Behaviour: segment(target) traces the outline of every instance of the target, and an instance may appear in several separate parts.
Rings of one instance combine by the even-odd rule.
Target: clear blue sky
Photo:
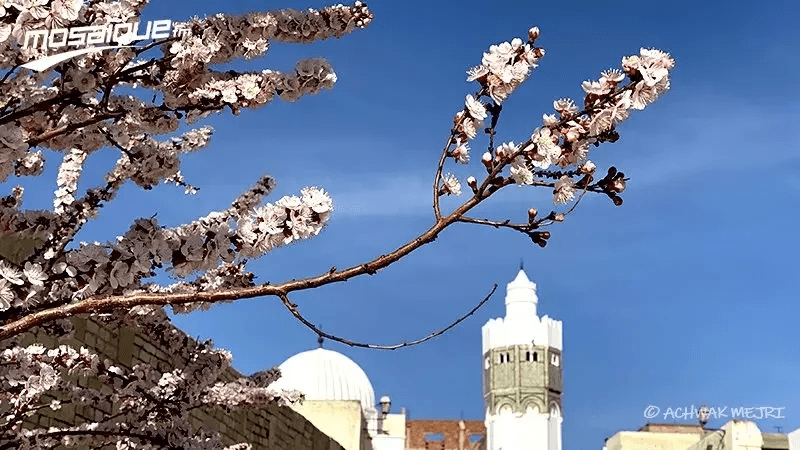
[[[370,28],[339,39],[310,45],[276,45],[266,57],[238,68],[289,70],[297,58],[323,56],[332,62],[340,80],[334,89],[292,104],[277,102],[263,109],[208,120],[216,129],[211,148],[185,159],[183,173],[202,190],[194,198],[168,186],[146,193],[129,186],[80,237],[85,240],[110,239],[124,231],[132,219],[157,213],[163,224],[175,225],[224,207],[264,172],[278,177],[276,198],[316,184],[330,191],[337,206],[329,227],[319,237],[281,249],[250,265],[261,281],[280,282],[366,261],[409,240],[432,224],[429,184],[454,114],[474,87],[464,81],[467,68],[478,63],[487,46],[525,34],[529,26],[539,25],[547,55],[529,80],[504,106],[500,140],[526,140],[557,97],[581,98],[580,85],[644,46],[662,48],[677,59],[671,92],[621,126],[621,141],[593,149],[592,158],[602,169],[613,163],[632,178],[620,209],[601,197],[587,199],[566,222],[553,228],[549,246],[542,250],[514,232],[463,225],[452,227],[434,243],[377,275],[293,296],[301,311],[327,331],[355,340],[389,344],[425,335],[470,309],[497,282],[502,288],[486,307],[449,334],[421,346],[392,352],[354,349],[333,343],[325,344],[357,361],[372,379],[377,395],[390,394],[395,408],[405,407],[412,418],[483,419],[480,328],[488,319],[504,315],[504,285],[514,277],[522,257],[529,277],[539,285],[539,312],[564,321],[564,449],[598,450],[615,431],[643,426],[643,409],[654,404],[663,410],[694,405],[784,407],[782,419],[756,421],[764,432],[800,428],[800,354],[797,349],[799,246],[796,231],[800,201],[800,107],[798,7],[792,1],[552,2],[406,2],[385,0],[368,2],[376,17]],[[193,336],[210,339],[233,352],[235,367],[246,374],[278,364],[295,353],[316,347],[316,336],[290,317],[274,297],[244,301],[176,319],[177,324]],[[263,2],[239,0],[191,2],[153,1],[144,18],[183,20],[194,14],[239,13],[270,7],[321,7],[328,3],[299,1]],[[530,206],[550,207],[549,193],[513,188],[478,215],[522,219]],[[92,160],[89,168],[97,179],[116,155]],[[662,414],[652,421],[673,422]]]

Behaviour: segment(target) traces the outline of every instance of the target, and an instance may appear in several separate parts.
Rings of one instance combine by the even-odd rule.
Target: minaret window
[[[487,357],[485,359],[485,369],[489,369],[490,365],[490,359],[491,358]]]
[[[525,359],[528,362],[532,361],[531,360],[531,353],[530,351],[526,351],[525,356],[526,354]]]
[[[513,362],[512,361],[510,353],[506,353],[506,362],[511,363],[509,362]]]
[[[505,362],[505,354],[501,353],[500,355],[499,353],[499,363],[501,363],[501,364]]]
[[[551,360],[552,364],[555,366],[559,366],[560,360],[559,362],[559,357],[557,354],[553,354]]]
[[[538,360],[538,356],[537,352],[533,352],[533,356],[532,360],[535,362],[539,361]]]

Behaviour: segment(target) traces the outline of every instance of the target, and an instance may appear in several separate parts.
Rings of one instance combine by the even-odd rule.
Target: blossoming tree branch
[[[368,26],[374,16],[363,2],[304,11],[282,10],[231,16],[222,14],[175,24],[177,32],[157,40],[137,41],[135,33],[116,37],[127,46],[80,54],[39,70],[30,70],[58,50],[28,44],[30,31],[51,30],[44,41],[55,42],[53,29],[136,23],[147,0],[7,0],[0,2],[0,134],[0,183],[11,178],[42,175],[47,157],[60,156],[52,211],[24,210],[22,186],[12,187],[0,201],[0,339],[8,344],[1,355],[0,438],[19,432],[24,415],[43,407],[42,394],[56,390],[64,395],[49,407],[89,394],[60,375],[76,373],[98,377],[114,387],[113,401],[124,405],[117,416],[71,428],[26,431],[16,444],[41,445],[85,439],[158,445],[178,439],[192,448],[222,448],[218,437],[190,428],[186,412],[198,404],[226,407],[256,406],[273,401],[292,401],[297,393],[275,393],[266,389],[275,372],[228,383],[214,383],[230,362],[230,355],[205,343],[182,343],[165,331],[164,305],[183,313],[219,302],[266,296],[278,297],[297,319],[321,335],[353,345],[391,349],[422,342],[449,329],[466,317],[422,339],[393,346],[361,344],[324,333],[300,313],[288,295],[379,271],[434,240],[445,229],[458,222],[510,229],[527,235],[535,245],[546,246],[550,225],[564,220],[587,193],[602,194],[621,206],[627,178],[615,168],[599,169],[589,159],[590,148],[618,140],[618,126],[634,110],[642,110],[668,90],[673,58],[661,51],[649,48],[622,59],[620,68],[603,71],[597,80],[583,82],[584,100],[558,99],[529,134],[513,142],[494,142],[502,106],[538,65],[545,52],[537,43],[540,29],[531,27],[526,36],[491,46],[467,76],[476,86],[455,113],[453,124],[432,176],[433,226],[401,247],[353,267],[330,270],[310,278],[258,285],[245,263],[283,245],[318,235],[332,217],[334,202],[321,187],[308,187],[270,203],[265,201],[276,186],[272,177],[264,176],[225,208],[173,229],[159,225],[155,217],[138,219],[115,242],[74,243],[75,237],[129,181],[147,191],[162,183],[172,183],[192,194],[197,190],[180,172],[181,158],[210,144],[211,127],[187,128],[211,115],[261,107],[278,98],[289,102],[334,86],[337,75],[324,59],[301,60],[292,71],[215,71],[216,65],[263,56],[273,42],[306,43],[341,36]],[[129,373],[84,349],[15,346],[22,333],[41,326],[58,335],[69,336],[69,317],[86,315],[141,327],[170,348],[183,348],[191,368],[165,374],[145,365]],[[554,206],[527,210],[527,222],[471,217],[471,210],[511,184],[552,190]],[[102,150],[118,152],[119,158],[105,175],[104,184],[79,193],[77,187],[88,155]],[[473,165],[475,174],[462,181],[445,170],[451,164]],[[447,213],[440,206],[441,196],[462,196],[463,203]],[[159,269],[166,269],[178,282],[163,286],[153,281]],[[488,145],[473,158],[478,135],[487,135]],[[168,423],[170,431],[147,425]],[[131,26],[114,26],[114,30],[132,30]],[[181,406],[164,408],[171,401]]]

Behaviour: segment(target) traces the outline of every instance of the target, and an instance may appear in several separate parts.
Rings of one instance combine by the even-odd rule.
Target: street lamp
[[[388,432],[384,430],[383,422],[387,415],[389,414],[391,406],[391,400],[389,396],[385,395],[380,398],[378,406],[380,407],[380,413],[376,419],[377,423],[377,430],[378,434],[388,434]]]
[[[389,396],[385,395],[380,398],[380,409],[383,416],[385,416],[389,414],[391,406],[391,400]]]

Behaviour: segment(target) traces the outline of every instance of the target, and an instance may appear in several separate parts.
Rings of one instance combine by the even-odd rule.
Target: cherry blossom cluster
[[[11,176],[34,176],[43,173],[46,153],[32,148],[37,146],[65,153],[58,172],[53,212],[21,210],[21,198],[0,205],[3,224],[19,242],[27,242],[0,271],[0,311],[24,310],[97,295],[159,289],[146,283],[157,268],[166,267],[177,277],[199,276],[195,282],[182,282],[165,289],[233,285],[221,279],[225,273],[239,284],[249,279],[242,265],[243,258],[259,257],[273,248],[317,235],[330,217],[332,201],[325,191],[313,187],[259,207],[261,201],[249,204],[247,210],[214,213],[187,226],[166,230],[152,220],[140,220],[114,243],[82,243],[73,250],[65,250],[84,224],[98,215],[99,208],[113,200],[123,184],[130,181],[148,190],[163,182],[179,185],[189,193],[197,192],[180,171],[181,156],[207,146],[212,133],[210,126],[187,131],[176,137],[156,138],[218,111],[263,106],[277,96],[288,102],[333,86],[337,76],[323,59],[300,60],[291,74],[270,70],[250,73],[218,72],[211,65],[264,54],[270,41],[307,42],[341,36],[369,25],[373,15],[363,2],[349,6],[337,5],[317,10],[285,10],[196,18],[177,26],[189,31],[160,44],[164,57],[143,59],[140,50],[128,48],[76,57],[45,73],[12,70],[0,86],[0,182]],[[136,21],[147,1],[6,1],[0,13],[2,55],[16,55],[16,60],[0,60],[0,67],[11,68],[12,62],[27,61],[42,55],[33,50],[21,49],[20,40],[28,30]],[[119,149],[120,159],[105,177],[106,184],[80,194],[77,189],[85,161],[93,152],[109,147]],[[115,94],[116,87],[145,87],[155,91],[162,103],[148,103],[139,96]]]
[[[227,351],[213,349],[211,342],[198,343],[172,327],[163,311],[150,308],[138,308],[123,316],[100,318],[106,322],[135,327],[163,348],[176,349],[184,362],[180,368],[164,371],[143,362],[127,369],[102,360],[84,347],[77,350],[64,344],[50,350],[39,344],[22,347],[17,345],[0,352],[0,440],[10,439],[21,448],[80,447],[117,443],[120,448],[164,448],[167,442],[185,448],[219,449],[228,448],[249,448],[247,444],[230,447],[224,445],[218,432],[212,429],[198,429],[191,425],[190,411],[200,406],[218,408],[256,408],[271,404],[286,404],[303,399],[297,391],[272,391],[267,387],[281,375],[276,368],[230,382],[217,381],[230,364],[231,356]],[[45,408],[56,411],[68,404],[94,404],[105,417],[73,426],[28,429],[22,428],[22,420],[32,413]],[[74,384],[75,377],[90,377],[101,381],[104,387],[98,390]]]
[[[606,142],[615,142],[619,137],[615,127],[629,117],[629,110],[642,110],[669,89],[669,72],[674,66],[674,60],[666,53],[659,50],[642,48],[640,54],[622,58],[622,70],[614,69],[602,72],[599,80],[583,82],[582,87],[586,94],[582,109],[569,98],[556,100],[553,104],[556,114],[544,114],[543,126],[535,129],[529,140],[519,145],[509,141],[491,149],[482,155],[481,161],[492,178],[491,182],[495,187],[503,185],[506,179],[495,177],[507,165],[509,170],[508,179],[519,185],[551,185],[555,204],[565,204],[575,199],[577,190],[602,188],[617,204],[622,202],[616,195],[624,190],[624,178],[617,176],[612,183],[589,185],[596,166],[588,158],[590,146]],[[469,156],[468,140],[474,139],[486,120],[491,116],[496,124],[501,99],[491,93],[491,73],[506,73],[506,79],[514,80],[515,66],[520,63],[505,55],[531,53],[544,55],[543,50],[524,47],[519,39],[490,48],[484,56],[484,65],[470,70],[470,78],[480,82],[483,89],[475,96],[467,95],[464,109],[455,115],[452,148],[447,154],[457,162],[468,163]],[[458,181],[446,176],[441,187],[442,193],[456,195]],[[477,192],[477,180],[471,176],[467,183]],[[530,30],[531,43],[540,33],[536,27]],[[544,178],[552,178],[557,174],[555,183],[543,183]],[[488,97],[489,102],[479,101],[482,96]],[[493,70],[487,60],[495,63]],[[622,85],[627,76],[629,82]],[[569,171],[570,166],[578,169]]]
[[[526,80],[545,53],[543,48],[532,46],[540,33],[538,27],[530,28],[528,42],[524,43],[520,38],[490,46],[489,51],[484,53],[481,65],[471,68],[468,72],[467,81],[474,81],[479,83],[481,87],[477,97],[470,95],[466,96],[465,109],[457,113],[454,120],[455,147],[450,154],[458,163],[467,164],[470,159],[469,141],[475,139],[491,112],[508,98],[510,94]],[[495,105],[487,105],[477,100],[482,96],[486,96],[493,101]]]
[[[467,81],[475,81],[481,84],[486,90],[491,99],[500,104],[519,86],[527,79],[531,71],[536,68],[539,60],[545,54],[543,49],[531,46],[540,35],[538,27],[530,28],[528,42],[524,43],[521,38],[516,38],[512,41],[490,46],[489,51],[483,54],[482,64],[469,70]],[[481,120],[484,118],[476,117]]]
[[[232,16],[220,14],[176,25],[189,32],[154,43],[75,57],[41,73],[20,69],[16,66],[48,54],[39,48],[21,48],[26,31],[137,21],[146,1],[21,0],[0,2],[0,69],[9,70],[0,83],[0,183],[14,176],[40,176],[53,152],[62,153],[52,211],[26,210],[22,208],[23,189],[17,185],[0,204],[0,316],[3,322],[25,314],[91,297],[142,292],[185,292],[252,286],[254,277],[246,268],[247,259],[260,256],[277,247],[318,235],[331,216],[333,203],[326,191],[312,186],[265,204],[276,183],[264,177],[225,209],[176,228],[162,228],[154,218],[137,220],[127,232],[113,241],[70,244],[86,222],[98,216],[101,207],[114,199],[120,188],[129,181],[148,191],[161,183],[177,184],[190,193],[197,192],[180,171],[181,157],[206,147],[214,131],[207,126],[185,131],[184,126],[219,112],[264,106],[276,97],[289,102],[334,86],[337,76],[328,62],[318,58],[299,61],[291,72],[268,70],[243,73],[214,70],[214,65],[265,55],[271,42],[301,43],[340,37],[369,25],[373,15],[363,2],[302,11],[282,10]],[[83,349],[13,346],[0,355],[0,382],[6,383],[0,397],[0,440],[13,437],[20,448],[117,444],[118,448],[163,448],[167,442],[188,448],[225,448],[217,431],[193,429],[188,412],[198,405],[224,409],[253,407],[297,401],[300,393],[270,391],[267,380],[241,379],[231,383],[218,382],[219,376],[230,364],[230,354],[177,336],[160,308],[141,308],[106,318],[117,326],[127,324],[146,331],[164,348],[186,355],[186,366],[165,372],[144,363],[124,370]],[[117,414],[70,427],[28,430],[20,428],[23,420],[39,409],[86,402],[116,405]],[[109,148],[119,152],[119,160],[105,175],[105,184],[80,192],[77,188],[87,160],[94,152]],[[183,281],[164,287],[148,281],[162,268]],[[98,390],[78,386],[71,375],[99,378],[107,388]],[[174,307],[182,313],[207,306],[201,303]],[[148,89],[144,95],[120,93],[119,88]],[[229,448],[250,448],[246,443]]]

